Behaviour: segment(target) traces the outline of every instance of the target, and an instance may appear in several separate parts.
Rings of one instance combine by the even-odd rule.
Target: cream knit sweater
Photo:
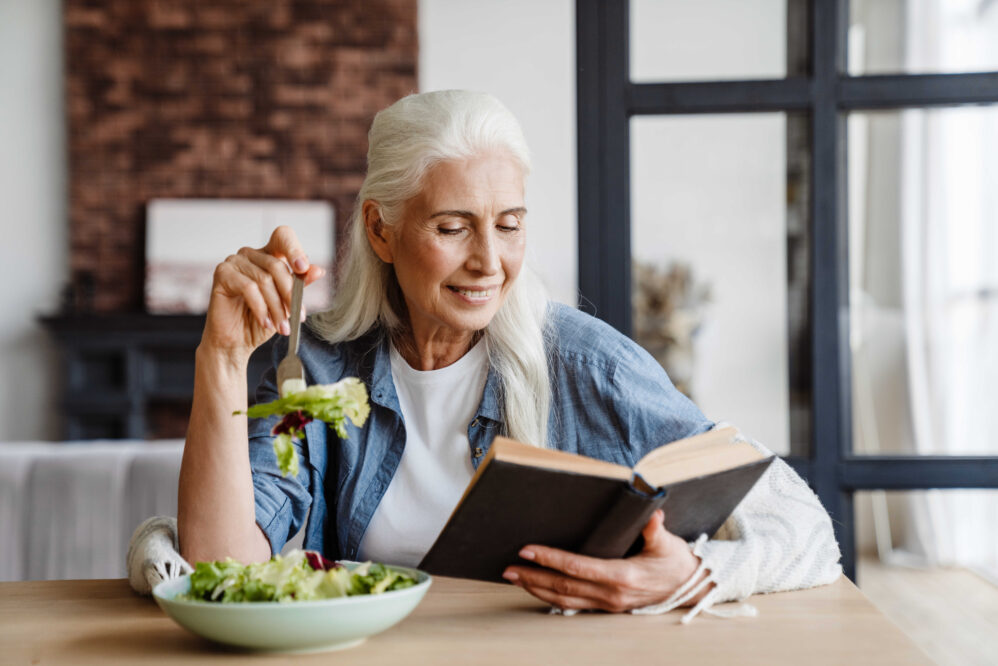
[[[746,605],[736,608],[713,608],[716,603],[743,600],[752,594],[801,589],[831,583],[841,575],[840,552],[834,536],[831,519],[807,484],[783,460],[777,459],[710,541],[705,534],[689,546],[701,560],[700,569],[671,598],[660,604],[632,610],[635,614],[654,614],[666,612],[682,605],[711,583],[716,586],[696,605],[679,620],[685,624],[702,611],[721,616],[754,615],[756,609]],[[740,434],[736,439],[748,442],[766,455],[773,454],[766,447]],[[692,585],[706,569],[710,574],[696,585]]]

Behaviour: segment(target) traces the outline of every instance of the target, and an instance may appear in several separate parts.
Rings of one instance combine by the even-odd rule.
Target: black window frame
[[[809,62],[807,74],[780,79],[667,83],[632,83],[629,70],[629,0],[576,0],[578,213],[578,260],[580,305],[627,334],[631,333],[630,172],[630,120],[632,116],[711,113],[800,112],[809,115],[811,128],[810,285],[811,440],[808,455],[784,458],[809,482],[832,517],[840,547],[844,572],[852,581],[856,579],[853,496],[856,491],[973,488],[998,488],[998,456],[856,456],[852,452],[851,377],[846,171],[846,112],[857,110],[916,108],[998,103],[998,72],[955,74],[903,74],[852,77],[845,73],[849,0],[806,0]]]

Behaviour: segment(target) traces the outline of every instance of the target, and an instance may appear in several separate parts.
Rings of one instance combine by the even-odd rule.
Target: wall
[[[67,272],[66,231],[66,181],[64,117],[62,86],[61,6],[56,0],[0,0],[0,200],[4,203],[0,219],[0,233],[5,251],[0,266],[0,427],[0,441],[57,438],[59,427],[54,402],[56,369],[52,346],[36,322],[37,315],[55,310]]]
[[[420,38],[419,75],[421,91],[460,88],[490,92],[504,102],[520,121],[533,157],[533,172],[528,181],[526,195],[528,214],[528,261],[537,269],[554,299],[573,305],[578,301],[577,282],[575,124],[575,21],[573,0],[513,0],[498,2],[455,0],[419,0],[419,28]]]
[[[366,168],[367,132],[375,112],[416,88],[416,0],[257,0],[239,3],[237,11],[229,0],[203,0],[165,3],[154,0],[111,0],[100,3],[66,0],[67,98],[69,133],[71,271],[77,284],[86,285],[78,296],[84,307],[102,312],[142,309],[145,205],[152,198],[268,198],[319,199],[333,202],[337,220],[347,220]]]

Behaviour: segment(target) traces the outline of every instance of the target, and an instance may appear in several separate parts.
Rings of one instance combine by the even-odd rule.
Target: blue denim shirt
[[[303,327],[300,352],[308,383],[331,383],[352,375],[362,378],[369,390],[372,413],[362,429],[348,425],[349,438],[342,440],[321,421],[305,426],[305,443],[298,451],[301,462],[299,475],[283,479],[276,465],[270,432],[276,418],[249,421],[249,451],[255,494],[256,518],[276,554],[300,528],[308,515],[303,547],[320,551],[328,558],[356,558],[360,541],[399,464],[406,439],[405,426],[390,369],[389,341],[378,331],[353,341],[331,345]],[[637,344],[600,320],[573,308],[552,303],[548,310],[551,334],[547,347],[552,394],[548,431],[549,447],[630,466],[655,447],[708,430],[713,425],[692,402],[676,390],[659,364]],[[490,369],[478,411],[468,427],[469,457],[476,470],[495,436],[503,431],[501,387],[495,369]],[[287,348],[287,337],[275,343],[274,366],[264,376],[255,396],[257,403],[276,399],[275,367]]]

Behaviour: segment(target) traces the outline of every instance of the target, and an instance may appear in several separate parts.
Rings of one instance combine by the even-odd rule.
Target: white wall
[[[0,235],[4,250],[0,271],[0,441],[57,438],[60,430],[55,403],[57,375],[53,347],[35,319],[40,313],[52,313],[57,309],[60,290],[68,274],[67,201],[62,63],[62,26],[61,3],[56,0],[0,0],[0,223]]]
[[[419,91],[461,88],[488,92],[499,98],[519,118],[533,156],[533,171],[527,184],[529,262],[539,272],[554,299],[574,306],[577,302],[575,87],[574,2],[570,0],[511,0],[500,2],[477,0],[419,0]]]

